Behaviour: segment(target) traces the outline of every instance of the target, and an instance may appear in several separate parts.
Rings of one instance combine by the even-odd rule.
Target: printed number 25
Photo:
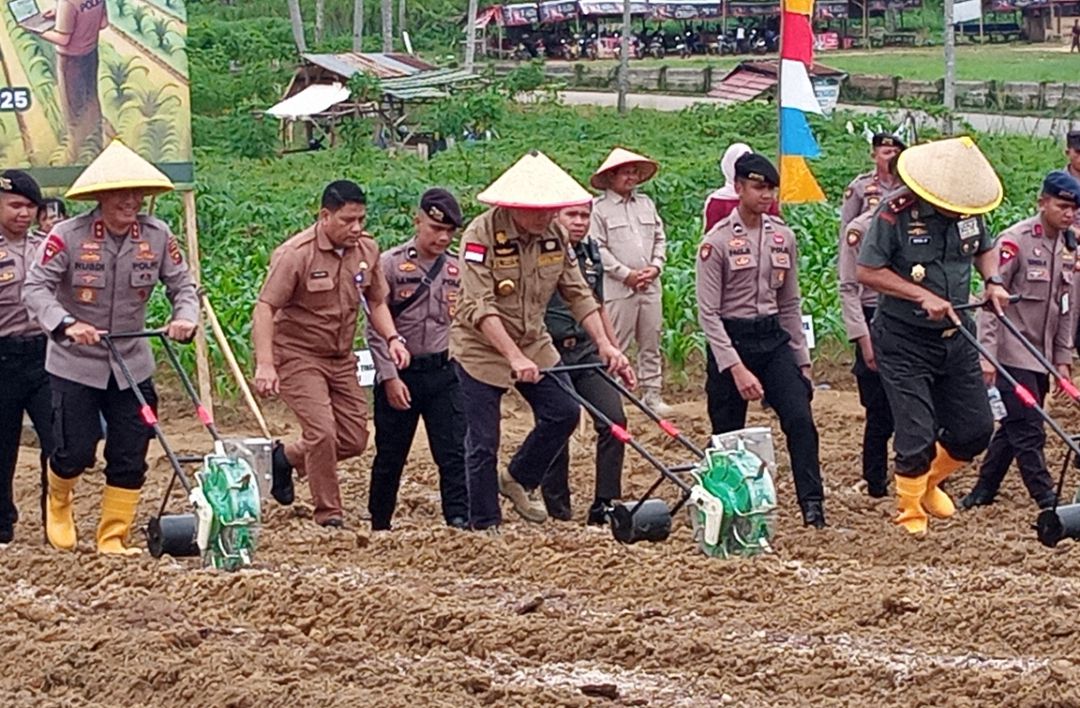
[[[19,112],[27,110],[30,106],[31,100],[31,95],[29,89],[24,87],[10,88],[0,89],[0,111],[7,112],[15,111]]]

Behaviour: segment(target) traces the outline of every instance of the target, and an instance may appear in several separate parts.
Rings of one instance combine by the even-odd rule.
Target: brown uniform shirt
[[[840,224],[842,232],[848,223],[867,210],[873,211],[888,193],[901,186],[900,181],[883,182],[875,170],[857,176],[849,185],[845,191],[841,209]]]
[[[362,294],[371,303],[383,302],[387,293],[387,286],[381,272],[378,247],[373,238],[365,234],[356,247],[344,249],[341,256],[318,226],[314,225],[292,237],[275,249],[267,276],[258,299],[275,309],[274,348],[276,362],[282,357],[304,355],[332,358],[351,355],[356,334],[357,320]]]
[[[863,238],[873,218],[873,209],[864,212],[850,222],[841,232],[838,250],[839,289],[842,308],[842,315],[849,342],[870,335],[862,308],[876,307],[878,292],[858,282],[857,275],[857,259]]]
[[[0,233],[0,337],[25,336],[41,334],[41,329],[22,302],[22,292],[28,267],[32,260],[36,250],[44,238],[44,234],[31,230],[22,239],[15,241],[6,238]]]
[[[498,316],[510,337],[526,356],[542,368],[554,366],[560,359],[545,325],[546,307],[557,290],[579,322],[599,308],[558,225],[553,222],[545,233],[538,236],[519,232],[506,209],[497,207],[486,212],[471,222],[463,234],[460,257],[461,285],[458,310],[451,327],[450,354],[473,378],[496,387],[507,388],[512,384],[510,362],[493,347],[478,327],[485,317]]]
[[[698,253],[696,287],[700,323],[721,372],[738,363],[740,359],[724,327],[723,318],[752,319],[779,314],[781,324],[791,337],[790,342],[798,366],[810,365],[810,359],[801,320],[801,297],[798,283],[796,241],[794,234],[779,218],[763,214],[760,228],[751,231],[743,223],[737,208],[705,236]]]
[[[106,331],[118,333],[145,329],[146,304],[156,284],[163,281],[173,309],[173,318],[199,322],[199,303],[195,286],[176,240],[165,223],[153,217],[140,215],[130,234],[121,238],[108,234],[97,210],[87,214],[60,222],[38,248],[28,272],[23,290],[23,302],[46,332],[54,332],[68,315]],[[51,339],[47,346],[46,370],[55,375],[96,389],[106,389],[111,375],[121,389],[127,388],[127,382],[104,345],[84,346]],[[122,339],[114,343],[137,381],[143,381],[153,374],[155,362],[147,339]]]
[[[1013,225],[999,236],[1000,262],[999,270],[1006,289],[1012,294],[1023,295],[1023,300],[1006,306],[1005,313],[1017,326],[1023,334],[1056,364],[1071,364],[1073,339],[1076,327],[1074,280],[1078,277],[1075,272],[1080,265],[1075,251],[1066,249],[1063,234],[1053,238],[1047,237],[1039,215]],[[1039,363],[1011,333],[1007,332],[991,311],[984,311],[979,314],[980,338],[990,351],[1005,365],[1037,372],[1044,371]]]
[[[449,345],[450,323],[456,311],[460,280],[460,268],[457,254],[448,251],[443,266],[424,294],[394,319],[398,333],[406,339],[406,346],[412,356],[447,352]],[[422,260],[413,239],[384,253],[380,257],[381,275],[387,283],[388,291],[387,304],[391,307],[410,298],[430,271],[436,259]],[[368,321],[366,335],[375,365],[377,377],[380,382],[398,377],[398,371],[389,354],[388,344]]]
[[[604,289],[606,301],[628,298],[636,291],[624,283],[631,271],[651,266],[663,269],[666,259],[666,237],[663,223],[652,200],[647,196],[635,190],[629,197],[625,198],[608,189],[594,201],[591,217],[590,233],[599,246],[604,267]],[[659,284],[655,280],[644,293],[650,293],[659,290]]]

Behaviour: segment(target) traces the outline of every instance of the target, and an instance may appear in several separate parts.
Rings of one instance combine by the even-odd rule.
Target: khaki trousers
[[[286,445],[285,454],[294,467],[307,478],[314,507],[314,520],[321,524],[332,518],[342,518],[343,512],[336,467],[337,462],[360,455],[366,446],[368,436],[367,423],[367,399],[356,378],[355,358],[351,355],[337,358],[323,358],[312,356],[300,356],[278,352],[276,366],[280,379],[280,396],[299,419],[302,430],[301,440]]]
[[[660,350],[661,333],[663,324],[662,303],[662,288],[658,280],[647,291],[634,293],[628,297],[610,300],[604,302],[620,347],[625,353],[629,350],[631,342],[637,342],[637,375],[639,383],[644,390],[659,390],[662,385],[662,360]]]

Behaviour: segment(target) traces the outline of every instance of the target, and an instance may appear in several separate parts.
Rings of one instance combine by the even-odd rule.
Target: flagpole
[[[776,93],[778,134],[777,135],[777,172],[782,176],[783,148],[782,144],[783,134],[782,78],[782,64],[784,49],[784,16],[786,0],[780,0],[780,16],[779,29],[780,37],[778,43],[777,72]],[[781,181],[781,188],[777,190],[777,211],[780,212],[782,207],[782,178]]]

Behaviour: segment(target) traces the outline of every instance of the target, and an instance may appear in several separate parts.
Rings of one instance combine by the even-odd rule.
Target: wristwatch
[[[52,333],[54,337],[62,337],[64,334],[67,328],[77,323],[77,319],[69,314],[63,317],[60,323]]]
[[[1005,282],[1003,278],[999,275],[995,275],[985,279],[985,282],[989,285],[993,285],[1004,286]]]
[[[407,339],[403,336],[398,333],[388,338],[392,341],[396,341],[405,346],[407,343]]]

